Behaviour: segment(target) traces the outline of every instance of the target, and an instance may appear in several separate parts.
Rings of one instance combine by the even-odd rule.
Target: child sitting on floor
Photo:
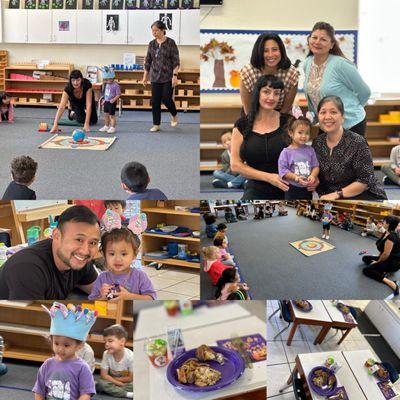
[[[213,242],[214,246],[218,247],[220,251],[220,256],[221,260],[224,265],[233,266],[235,266],[235,262],[233,261],[233,257],[229,252],[228,254],[227,248],[228,246],[226,238],[224,238],[216,237]]]
[[[50,335],[54,357],[47,359],[39,369],[36,382],[32,390],[35,394],[35,400],[66,399],[89,400],[96,392],[93,376],[87,363],[76,356],[76,353],[83,345],[91,328],[95,323],[97,316],[97,311],[84,310],[79,306],[72,306],[68,308],[63,304],[55,302],[49,310],[43,306],[49,314],[51,319]]]
[[[369,235],[374,235],[375,232],[377,228],[373,217],[368,217],[367,220],[366,225],[361,234],[361,236],[365,237]]]
[[[288,215],[288,211],[285,208],[283,203],[281,201],[278,206],[278,215],[281,216],[286,216]]]
[[[223,264],[220,260],[220,251],[218,247],[214,246],[210,246],[206,247],[203,247],[202,251],[203,255],[204,263],[204,271],[208,273],[211,279],[213,285],[216,285],[224,270],[231,268],[232,270],[232,267],[227,266]]]
[[[225,210],[225,214],[224,216],[227,223],[232,223],[237,222],[237,220],[230,207],[226,207]]]
[[[4,121],[8,121],[9,123],[13,123],[14,121],[14,111],[13,100],[10,94],[6,92],[2,92],[1,94],[0,92],[0,112],[1,114],[0,123]]]
[[[147,188],[150,182],[150,178],[147,170],[145,166],[137,162],[130,162],[125,164],[121,172],[121,186],[124,190],[130,194],[127,200],[141,200],[145,199],[150,200],[167,200],[166,195],[160,190],[155,188],[151,189]]]
[[[205,222],[206,226],[205,232],[207,237],[210,238],[214,238],[214,237],[218,230],[216,224],[215,225],[216,219],[215,215],[209,214],[208,213],[203,215],[203,218]]]
[[[92,373],[93,374],[95,370],[95,359],[94,352],[92,348],[89,344],[85,342],[83,346],[76,352],[76,356],[78,357],[87,363]]]
[[[104,115],[105,125],[98,130],[101,132],[106,132],[112,134],[116,132],[116,121],[115,114],[118,101],[121,95],[120,85],[115,81],[115,74],[114,69],[107,67],[102,67],[103,89],[102,87],[103,95],[103,101]]]
[[[245,211],[244,207],[241,202],[240,200],[236,202],[236,215],[238,220],[247,220],[246,212]]]
[[[100,299],[105,300],[119,299],[132,300],[151,300],[156,299],[156,293],[150,280],[144,272],[136,268],[132,268],[131,265],[137,256],[140,245],[140,239],[129,228],[114,228],[103,234],[101,240],[101,249],[105,258],[107,271],[100,274],[94,283],[91,293],[88,298],[90,300]]]
[[[386,184],[395,184],[400,186],[400,145],[396,145],[398,146],[393,147],[390,154],[390,164],[386,164],[382,165],[381,169],[384,174],[383,183]]]
[[[255,206],[255,213],[254,220],[259,220],[264,219],[264,215],[263,206],[261,205],[259,206]]]
[[[351,215],[347,213],[343,213],[344,217],[345,218],[343,222],[340,226],[343,229],[347,231],[354,228],[354,227]]]
[[[227,300],[250,300],[250,298],[246,290],[242,288],[230,293],[228,297],[227,296]]]
[[[217,238],[225,238],[227,242],[228,243],[229,243],[228,239],[226,235],[227,229],[227,225],[223,223],[221,223],[217,225],[217,231],[214,237],[214,239]]]
[[[246,283],[240,283],[240,277],[236,269],[227,269],[223,271],[223,272],[217,283],[217,290],[215,294],[215,299],[220,300],[226,300],[231,293],[235,292],[240,289],[248,290],[248,287]]]
[[[128,336],[127,331],[120,324],[115,324],[104,329],[103,334],[106,349],[103,354],[100,377],[96,382],[96,387],[99,392],[103,392],[111,396],[121,398],[133,398],[133,351],[125,347]]]
[[[27,156],[20,156],[13,159],[11,163],[11,173],[13,181],[9,184],[3,196],[2,200],[36,200],[36,192],[32,190],[28,187],[34,182],[38,164],[31,157]]]
[[[238,174],[232,172],[230,165],[230,158],[231,144],[232,132],[229,130],[224,132],[220,135],[220,139],[224,150],[221,156],[222,169],[213,171],[213,176],[215,179],[211,182],[215,188],[242,188],[246,179],[246,178]]]
[[[377,221],[376,228],[376,229],[373,235],[374,236],[378,238],[381,238],[382,236],[386,231],[383,225],[384,225],[384,223],[381,219],[380,221]]]

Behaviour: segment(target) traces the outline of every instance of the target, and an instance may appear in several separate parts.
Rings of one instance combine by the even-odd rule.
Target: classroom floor
[[[217,200],[237,200],[241,198],[244,190],[234,189],[217,189],[212,186],[212,182],[213,178],[211,174],[200,174],[200,191],[202,199]],[[384,187],[387,196],[389,200],[400,200],[400,187],[396,185],[385,185]],[[383,175],[380,170],[375,170],[375,174],[379,181],[382,181]]]
[[[182,268],[170,266],[161,268],[160,270],[157,270],[153,267],[145,266],[141,268],[149,277],[157,293],[157,300],[168,300],[172,299],[181,300],[187,299],[196,300],[200,300],[200,278],[198,270],[190,268]]]
[[[0,400],[32,400],[34,396],[31,391],[35,383],[38,370],[41,364],[39,363],[16,361],[7,360],[3,360],[8,368],[8,373],[0,377]],[[111,400],[117,398],[101,394],[96,394],[91,400]]]
[[[288,324],[279,318],[279,313],[277,313],[269,320],[267,320],[267,346],[268,350],[267,369],[267,375],[268,399],[281,400],[295,400],[292,388],[290,387],[284,390],[281,395],[278,390],[284,386],[295,365],[295,358],[297,354],[314,352],[318,352],[364,350],[370,350],[374,352],[379,359],[391,362],[394,367],[398,369],[400,361],[363,312],[363,303],[359,301],[345,301],[345,303],[354,307],[362,307],[357,309],[358,313],[358,328],[352,329],[350,333],[346,338],[341,345],[336,345],[341,336],[340,332],[334,335],[334,331],[330,331],[324,341],[319,345],[314,345],[313,342],[319,332],[320,327],[312,326],[300,325],[296,332],[291,346],[287,346],[286,341],[288,337],[290,329],[284,332],[274,340],[273,337]],[[267,301],[267,316],[271,315],[279,306],[276,300]]]
[[[169,113],[162,113],[162,131],[153,134],[148,131],[152,124],[151,111],[124,111],[121,117],[117,117],[117,139],[107,151],[41,149],[37,147],[52,135],[37,132],[39,121],[51,124],[55,114],[55,108],[40,108],[18,107],[15,111],[15,124],[1,123],[0,128],[0,157],[2,164],[0,171],[0,196],[2,196],[11,179],[9,167],[12,159],[19,155],[29,155],[39,163],[36,179],[32,186],[36,193],[38,199],[64,199],[77,198],[124,199],[129,195],[120,188],[120,173],[124,164],[130,161],[139,161],[147,167],[151,180],[149,187],[160,188],[170,199],[199,199],[199,185],[198,164],[193,161],[198,159],[199,136],[199,113],[178,113],[179,124],[177,128],[171,128],[169,124]],[[97,131],[104,125],[101,118],[89,136],[112,136]],[[60,127],[64,134],[70,134],[75,127]]]
[[[303,298],[305,292],[310,299],[342,298],[371,299],[384,299],[393,293],[388,286],[363,276],[362,269],[364,265],[359,254],[360,250],[367,250],[368,254],[377,254],[375,240],[371,238],[365,238],[358,234],[346,231],[336,227],[331,227],[331,238],[328,242],[334,245],[335,249],[307,257],[291,246],[289,242],[305,239],[314,236],[321,237],[322,233],[321,223],[314,221],[302,216],[296,216],[296,210],[287,206],[288,216],[282,217],[275,216],[271,218],[260,220],[254,220],[251,213],[247,221],[240,221],[229,225],[227,234],[230,246],[240,267],[240,271],[244,281],[248,284],[253,299],[289,298]],[[202,271],[201,282],[201,294],[204,299],[213,298],[215,290],[207,274]],[[210,239],[202,238],[202,246],[211,244]],[[389,278],[400,280],[400,271]],[[221,217],[217,222],[224,222]]]

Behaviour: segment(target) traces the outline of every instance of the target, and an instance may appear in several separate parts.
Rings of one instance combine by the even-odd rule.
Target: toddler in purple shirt
[[[101,247],[106,263],[107,271],[101,273],[95,282],[91,293],[88,300],[101,299],[120,299],[135,300],[139,299],[144,300],[151,300],[156,299],[156,293],[150,280],[144,272],[135,268],[131,268],[131,264],[136,258],[140,244],[140,239],[129,228],[115,228],[108,232],[104,233],[101,240]]]
[[[293,116],[288,123],[287,129],[290,140],[289,146],[283,149],[279,157],[278,164],[279,176],[289,182],[289,189],[285,194],[285,200],[306,199],[312,200],[312,191],[308,191],[308,187],[314,185],[319,173],[319,164],[313,147],[306,144],[310,138],[311,123],[309,119],[303,116],[301,110],[294,108],[292,112]]]

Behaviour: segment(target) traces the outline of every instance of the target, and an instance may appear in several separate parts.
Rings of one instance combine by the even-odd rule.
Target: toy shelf
[[[73,64],[49,64],[41,69],[35,64],[15,64],[5,68],[5,90],[19,96],[15,96],[15,105],[42,106],[58,106],[64,87],[68,81],[69,75],[73,68]],[[32,79],[33,75],[35,71],[45,79]]]
[[[144,71],[142,70],[115,70],[116,78],[120,85],[123,101],[123,108],[128,109],[151,109],[151,87],[148,83],[145,88],[141,83]],[[178,110],[189,111],[200,111],[200,73],[198,69],[184,69],[178,72],[178,84],[175,90],[175,102]],[[165,109],[164,105],[162,108]]]
[[[201,94],[200,137],[200,171],[205,172],[212,171],[220,167],[202,164],[202,162],[217,162],[220,158],[224,148],[217,148],[220,143],[220,136],[221,132],[227,129],[232,129],[235,122],[240,116],[242,107],[239,94]],[[400,100],[379,100],[372,104],[365,105],[367,123],[366,138],[371,150],[375,167],[379,167],[384,164],[389,162],[391,148],[400,143],[400,141],[391,141],[387,139],[388,135],[400,132],[400,122],[379,122],[379,115],[387,113],[391,111],[400,111]],[[299,94],[298,101],[304,112],[307,108],[304,96]],[[313,127],[312,134],[314,138],[319,129]],[[207,145],[207,142],[213,142],[215,146]]]
[[[44,304],[49,308],[53,301],[41,300],[43,301],[34,301],[30,304],[4,301],[0,302],[0,330],[5,342],[4,358],[8,358],[42,362],[53,355],[50,344],[46,338],[49,334],[50,320],[48,314],[40,305]],[[96,360],[100,360],[104,351],[104,342],[101,335],[102,330],[111,324],[120,324],[124,326],[128,333],[127,347],[132,349],[133,343],[133,303],[130,301],[123,301],[121,300],[113,304],[107,302],[107,315],[98,317],[96,322],[91,330],[92,334],[87,339],[88,344],[93,348]],[[60,302],[65,303],[81,304],[81,302],[73,300]],[[100,363],[96,362],[96,368],[100,368]],[[87,300],[86,303],[94,303]]]
[[[8,52],[5,50],[0,50],[0,91],[4,91],[5,89],[5,68],[7,67],[8,63]]]
[[[146,213],[148,224],[148,228],[156,228],[158,224],[170,225],[187,227],[193,231],[200,231],[200,213],[193,213],[186,211],[175,210],[175,206],[188,207],[199,207],[199,201],[188,201],[190,200],[160,202],[148,200],[141,201],[141,212]],[[165,265],[199,269],[201,264],[198,262],[192,262],[175,258],[158,258],[144,255],[147,253],[159,251],[170,242],[176,242],[186,244],[189,252],[194,253],[199,253],[200,247],[200,238],[188,237],[177,237],[172,235],[168,235],[146,232],[142,234],[142,263],[145,265],[154,262]]]

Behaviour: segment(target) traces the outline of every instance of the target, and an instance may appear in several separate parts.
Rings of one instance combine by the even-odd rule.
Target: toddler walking
[[[105,132],[112,134],[116,132],[116,121],[115,114],[118,101],[121,95],[120,85],[115,81],[115,73],[113,69],[108,67],[102,67],[103,89],[103,99],[104,115],[105,125],[98,131]]]

